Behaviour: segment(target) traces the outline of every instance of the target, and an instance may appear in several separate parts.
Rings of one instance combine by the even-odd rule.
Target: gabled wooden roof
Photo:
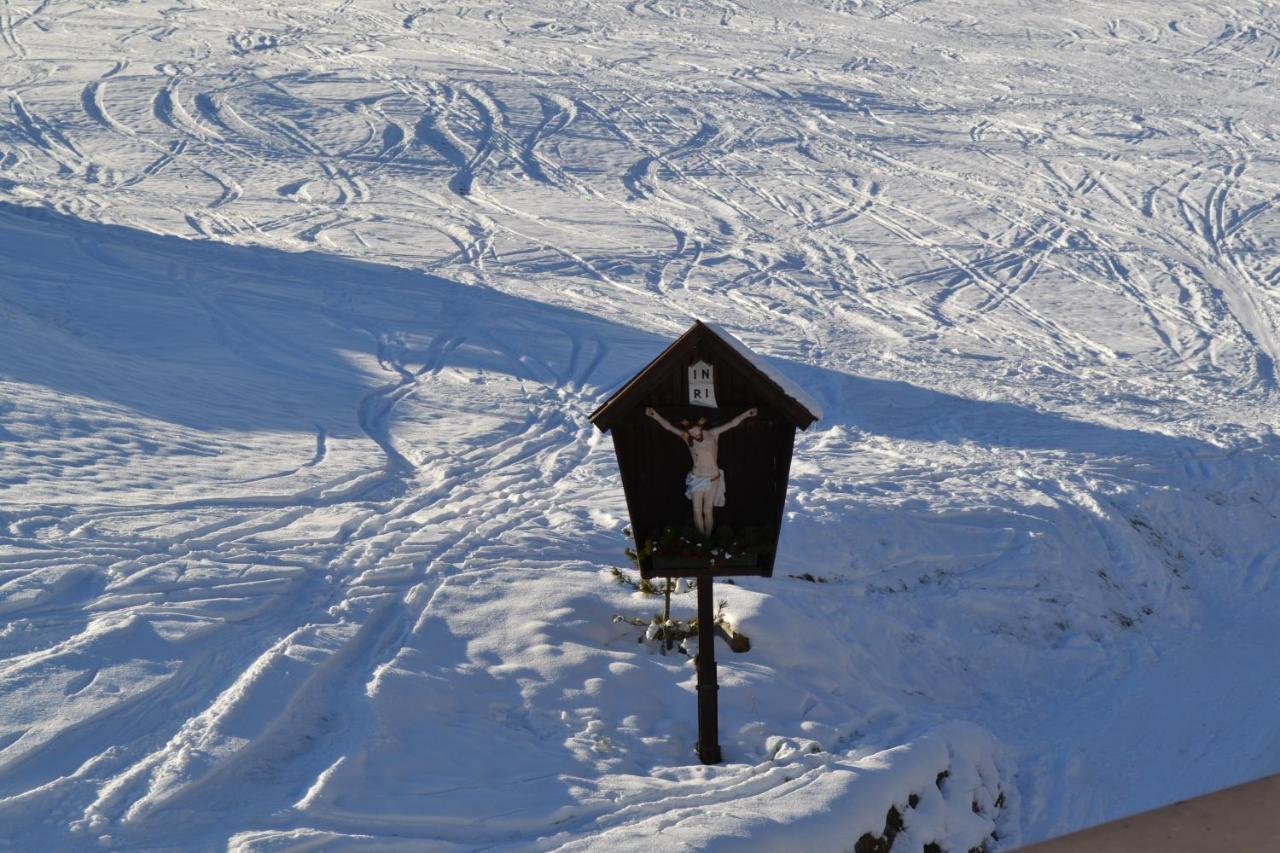
[[[705,357],[709,355],[719,360],[726,366],[754,380],[760,391],[762,400],[774,406],[802,430],[821,417],[821,408],[805,393],[764,363],[740,342],[715,327],[698,321],[590,415],[590,420],[603,432],[607,432],[620,420],[641,404],[669,375],[669,369],[683,369],[688,356],[696,349]]]

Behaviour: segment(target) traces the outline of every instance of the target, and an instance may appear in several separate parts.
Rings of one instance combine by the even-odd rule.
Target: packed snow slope
[[[1115,4],[954,0],[431,3],[4,0],[0,3],[0,849],[616,849],[689,848],[841,850],[883,827],[891,804],[907,815],[895,850],[1007,848],[1280,769],[1277,659],[1280,353],[1280,5],[1180,0]],[[720,654],[723,766],[695,764],[693,666],[680,654],[663,655],[612,615],[647,616],[659,605],[609,578],[623,558],[625,509],[609,439],[593,432],[586,415],[697,316],[717,321],[814,394],[827,415],[799,440],[777,577],[721,586],[728,618],[754,641],[749,654]]]

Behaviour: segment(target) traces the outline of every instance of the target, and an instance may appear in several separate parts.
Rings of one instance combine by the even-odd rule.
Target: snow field
[[[634,849],[659,839],[677,849],[847,849],[899,807],[907,823],[894,848],[1013,846],[1280,769],[1275,719],[1277,444],[1277,11],[1267,3],[1140,2],[1124,6],[949,2],[331,3],[18,3],[0,5],[0,827],[14,849]],[[693,765],[693,670],[685,658],[659,655],[612,615],[648,615],[660,606],[613,583],[626,515],[609,440],[594,433],[586,414],[696,317],[717,321],[818,399],[826,417],[800,438],[776,578],[716,587],[753,651],[720,654],[723,767]]]

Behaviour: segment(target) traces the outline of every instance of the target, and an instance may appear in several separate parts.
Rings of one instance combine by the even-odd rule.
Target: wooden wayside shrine
[[[819,406],[812,398],[725,331],[699,320],[611,397],[590,416],[597,429],[612,433],[642,577],[697,577],[699,645],[698,659],[699,737],[697,752],[704,763],[720,763],[714,649],[713,578],[738,575],[771,576],[783,518],[795,435],[823,416]]]
[[[724,331],[699,321],[593,412],[590,418],[598,429],[612,434],[643,577],[689,577],[709,573],[716,576],[749,575],[771,576],[785,502],[795,434],[822,417],[820,406]],[[645,544],[661,542],[663,532],[692,533],[690,501],[685,497],[685,476],[690,468],[690,452],[684,443],[643,413],[651,406],[671,424],[706,422],[709,427],[725,423],[753,406],[760,412],[720,437],[719,460],[726,482],[724,506],[715,509],[716,531],[747,537],[740,541],[745,550],[717,563],[683,557],[679,552],[649,554]],[[699,364],[709,366],[713,383],[710,405],[692,403],[690,369]]]

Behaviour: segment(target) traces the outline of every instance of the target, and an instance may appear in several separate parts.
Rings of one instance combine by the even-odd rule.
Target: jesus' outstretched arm
[[[670,423],[654,409],[651,407],[645,408],[645,414],[656,421],[662,428],[682,438],[685,438],[685,433]]]
[[[758,414],[758,409],[754,407],[748,409],[726,423],[707,431],[710,435],[717,436],[738,426],[746,420]]]

